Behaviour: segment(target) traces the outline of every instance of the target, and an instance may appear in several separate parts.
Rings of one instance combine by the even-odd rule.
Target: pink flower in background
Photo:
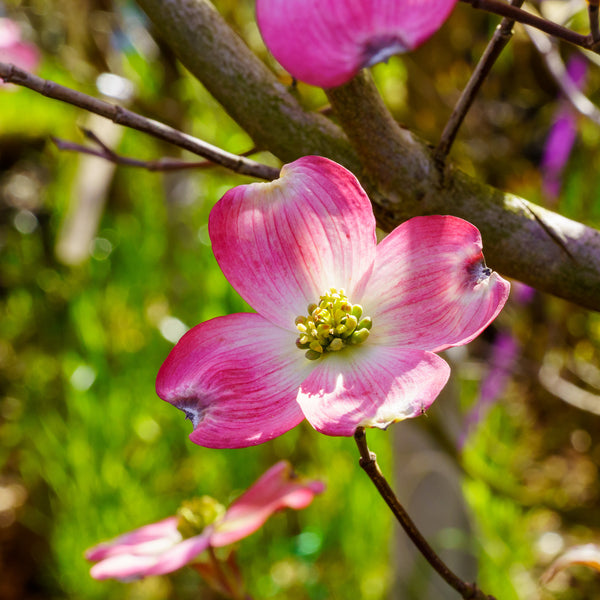
[[[210,547],[220,547],[232,544],[250,535],[262,526],[273,513],[285,508],[301,509],[308,506],[316,495],[325,490],[321,481],[300,479],[295,476],[289,463],[281,461],[267,471],[222,514],[214,510],[215,504],[210,505],[210,511],[216,519],[206,524],[196,535],[184,536],[180,530],[189,530],[189,519],[182,528],[181,517],[173,516],[153,524],[145,526],[89,549],[85,558],[98,563],[91,568],[91,576],[98,579],[114,578],[126,581],[152,575],[160,575],[174,571],[188,564]]]
[[[5,18],[0,18],[0,62],[10,63],[27,70],[34,70],[38,65],[40,58],[38,49],[34,45],[22,41],[19,25],[12,20]]]
[[[503,394],[509,383],[514,366],[519,356],[520,348],[518,341],[511,333],[501,331],[497,335],[492,345],[491,352],[486,362],[488,370],[481,382],[479,393],[474,405],[465,418],[465,428],[459,440],[459,448],[463,447],[469,434],[480,424],[490,408]]]
[[[258,25],[266,45],[278,62],[295,78],[310,84],[326,88],[335,87],[347,82],[361,69],[387,60],[393,55],[413,50],[439,29],[451,12],[457,0],[257,0],[256,8]]]
[[[483,421],[489,410],[504,394],[510,382],[520,358],[521,348],[518,338],[509,331],[500,330],[496,334],[491,345],[490,352],[485,359],[487,370],[480,383],[478,395],[473,406],[466,416],[463,430],[459,439],[458,446],[462,449],[468,437]],[[512,302],[523,307],[531,303],[535,295],[535,289],[516,281],[512,288]]]
[[[562,177],[564,169],[569,159],[577,137],[577,115],[575,109],[563,99],[554,116],[553,123],[545,142],[540,168],[542,175],[542,185],[544,193],[550,201],[555,201],[560,196],[562,185]],[[587,62],[585,58],[575,53],[569,61],[567,68],[566,75],[579,90],[585,85],[587,71]]]
[[[351,436],[358,426],[386,428],[390,423],[422,414],[435,399],[449,378],[449,366],[435,352],[469,342],[488,326],[502,308],[509,293],[509,283],[484,265],[479,231],[466,221],[450,216],[417,217],[402,224],[377,246],[374,217],[369,199],[351,172],[325,158],[307,156],[283,167],[280,179],[270,183],[256,183],[233,188],[216,204],[210,216],[209,230],[216,259],[230,283],[259,314],[243,313],[216,318],[192,328],[177,344],[157,374],[157,395],[185,412],[195,427],[189,439],[200,445],[219,448],[253,446],[285,433],[306,418],[316,430],[329,435]]]

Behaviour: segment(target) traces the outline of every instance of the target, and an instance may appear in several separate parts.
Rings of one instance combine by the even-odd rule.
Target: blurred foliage
[[[329,490],[305,511],[279,514],[238,547],[240,562],[255,598],[348,598],[423,597],[393,591],[392,520],[359,467],[353,440],[319,437],[306,424],[261,447],[235,451],[202,449],[188,442],[189,425],[180,413],[156,397],[153,378],[181,328],[221,314],[248,309],[221,275],[210,250],[206,223],[211,206],[228,188],[248,180],[219,169],[160,174],[121,167],[107,171],[108,187],[85,188],[97,195],[101,216],[90,240],[83,239],[86,261],[70,266],[58,259],[56,249],[69,233],[64,222],[82,202],[80,174],[102,167],[81,156],[57,151],[48,136],[81,142],[78,126],[90,126],[88,114],[25,90],[1,88],[0,105],[0,598],[8,600],[44,598],[214,598],[191,569],[126,585],[91,580],[82,552],[99,541],[174,513],[182,499],[205,492],[227,503],[279,458],[289,458],[300,472],[326,480]],[[463,418],[476,406],[481,382],[494,367],[489,358],[501,332],[515,337],[519,352],[493,405],[481,416],[460,450],[435,405],[419,427],[463,469],[462,485],[475,528],[467,547],[479,564],[478,585],[498,598],[582,600],[594,597],[598,576],[563,573],[544,591],[537,584],[538,575],[563,546],[597,540],[600,532],[598,468],[600,464],[599,416],[568,404],[589,397],[599,400],[600,317],[539,293],[525,299],[516,285],[512,300],[494,326],[454,361],[453,381]],[[24,35],[44,52],[40,75],[97,96],[96,76],[107,71],[126,77],[134,86],[130,107],[236,153],[251,149],[252,143],[158,40],[133,2],[102,0],[5,0],[0,7],[23,26]],[[519,31],[491,73],[451,155],[462,167],[489,182],[543,204],[538,163],[557,103],[557,90],[525,35]],[[377,84],[398,119],[434,143],[499,19],[460,4],[446,26],[419,51],[374,68]],[[598,127],[582,119],[555,210],[594,226],[600,225]],[[215,4],[251,46],[288,83],[289,79],[266,53],[255,25],[251,1],[221,0]],[[124,155],[150,160],[163,156],[184,157],[176,150],[131,130],[118,133],[116,149]],[[390,435],[402,436],[402,424],[368,436],[386,473],[393,463]],[[322,92],[299,84],[302,102],[315,109],[327,102]],[[113,134],[112,125],[93,122],[100,139]],[[590,70],[588,90],[598,89],[598,69]],[[259,159],[277,163],[265,152]],[[434,508],[443,498],[431,497]]]

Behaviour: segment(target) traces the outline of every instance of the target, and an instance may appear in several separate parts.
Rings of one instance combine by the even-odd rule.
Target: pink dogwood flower
[[[417,217],[403,223],[377,245],[373,212],[369,199],[352,173],[326,158],[310,156],[284,166],[277,181],[238,186],[226,193],[210,212],[209,232],[217,261],[234,289],[257,311],[215,318],[188,331],[173,349],[157,374],[157,395],[184,411],[195,427],[189,439],[202,446],[221,448],[243,447],[258,444],[285,433],[306,418],[316,430],[329,435],[352,436],[358,426],[387,428],[391,423],[422,414],[436,398],[449,377],[449,365],[434,352],[471,341],[497,316],[508,296],[510,284],[484,265],[480,232],[469,222],[450,216]]]
[[[324,489],[323,483],[317,480],[304,480],[295,476],[289,463],[281,460],[266,472],[226,510],[210,498],[204,497],[193,503],[185,505],[179,516],[173,516],[122,535],[108,542],[99,544],[86,552],[86,558],[97,563],[91,569],[92,578],[101,579],[111,578],[127,581],[151,575],[162,575],[176,570],[191,562],[210,547],[217,548],[232,544],[248,536],[260,528],[272,514],[285,508],[302,509],[309,505],[316,494],[320,494]]]
[[[457,0],[257,0],[256,8],[258,25],[266,45],[278,62],[294,77],[309,84],[326,88],[335,87],[347,82],[361,69],[387,60],[393,55],[413,50],[439,29],[454,8]]]
[[[29,70],[34,70],[40,59],[39,52],[35,45],[22,41],[20,29],[17,23],[7,18],[0,18],[0,62],[8,63],[12,63],[19,67]]]

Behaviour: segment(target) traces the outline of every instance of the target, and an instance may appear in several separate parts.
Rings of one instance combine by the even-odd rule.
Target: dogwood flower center
[[[332,288],[321,296],[318,303],[311,303],[307,308],[308,316],[298,316],[295,320],[296,327],[300,335],[296,341],[297,348],[305,351],[306,358],[310,360],[318,360],[328,352],[337,352],[349,346],[362,344],[369,337],[372,321],[370,317],[363,315],[363,308],[359,305],[350,303],[343,289]]]
[[[183,502],[177,511],[178,522],[177,523],[177,529],[184,539],[192,537],[201,534],[207,526],[222,518],[226,511],[225,507],[212,497],[206,496],[191,499]]]

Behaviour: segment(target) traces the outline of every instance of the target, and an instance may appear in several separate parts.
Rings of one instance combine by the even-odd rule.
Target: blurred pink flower
[[[161,367],[157,379],[157,394],[186,413],[195,427],[189,438],[198,445],[221,448],[255,445],[285,433],[306,418],[316,430],[329,435],[351,436],[358,426],[385,428],[394,422],[422,414],[433,402],[449,378],[449,366],[435,352],[471,341],[497,316],[508,296],[510,284],[484,265],[479,231],[471,224],[453,216],[416,217],[404,223],[377,245],[373,212],[369,199],[352,173],[326,158],[307,156],[283,167],[280,179],[270,183],[256,183],[233,188],[214,207],[208,223],[215,256],[228,281],[259,314],[243,313],[216,318],[195,327],[180,340]]]
[[[216,520],[206,525],[201,532],[190,537],[184,537],[180,530],[189,525],[182,526],[180,518],[176,516],[145,526],[89,549],[86,553],[86,558],[97,563],[91,569],[91,576],[97,579],[113,578],[126,581],[152,575],[160,575],[174,571],[191,562],[209,547],[215,548],[232,544],[251,534],[261,527],[273,513],[285,508],[301,509],[308,506],[316,495],[324,490],[324,484],[317,480],[304,480],[295,476],[289,463],[281,461],[269,469],[220,516],[215,512]]]
[[[481,382],[478,396],[473,407],[465,418],[465,428],[459,440],[459,448],[463,447],[469,434],[480,424],[490,408],[502,395],[509,384],[512,372],[520,352],[520,346],[515,336],[508,332],[500,331],[496,336],[492,345],[491,353],[487,361],[488,370]]]
[[[40,60],[40,55],[38,50],[35,45],[21,41],[21,36],[20,29],[17,23],[7,18],[0,18],[0,62],[11,63],[21,68],[28,70],[35,70]]]
[[[561,194],[563,171],[569,159],[577,137],[577,115],[575,110],[566,100],[562,100],[554,116],[552,125],[545,142],[540,168],[542,175],[542,184],[543,190],[548,200],[555,201]],[[587,62],[585,58],[575,53],[569,61],[567,68],[566,75],[577,88],[582,88],[585,84],[587,72]]]
[[[414,49],[438,30],[449,15],[458,0],[257,0],[256,8],[258,25],[266,45],[277,60],[295,78],[310,84],[327,88],[338,86],[348,81],[361,69],[387,60],[393,55]]]

